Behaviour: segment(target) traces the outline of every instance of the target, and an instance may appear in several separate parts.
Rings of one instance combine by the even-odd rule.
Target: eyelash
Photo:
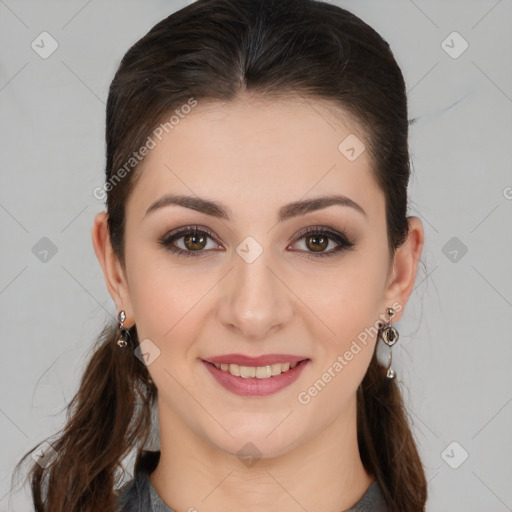
[[[307,228],[298,233],[292,244],[307,236],[316,235],[323,235],[339,244],[338,247],[327,252],[320,253],[308,252],[305,257],[318,258],[333,256],[343,251],[351,249],[355,244],[352,242],[343,234],[332,231],[321,226],[316,226]],[[213,233],[207,228],[200,226],[187,226],[166,234],[157,242],[172,253],[182,256],[189,257],[200,257],[206,250],[188,251],[172,246],[173,242],[189,234],[201,234],[206,235],[215,241]]]

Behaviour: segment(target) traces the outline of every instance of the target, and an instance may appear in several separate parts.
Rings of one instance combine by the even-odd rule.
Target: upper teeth
[[[233,375],[245,378],[253,378],[255,377],[261,379],[269,378],[272,376],[276,376],[293,368],[298,364],[297,362],[291,363],[276,363],[275,364],[258,367],[242,366],[235,364],[215,364],[216,368],[220,369],[223,371],[227,371]]]

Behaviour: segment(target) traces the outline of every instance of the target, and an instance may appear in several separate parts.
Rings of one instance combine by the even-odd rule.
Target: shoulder
[[[375,479],[365,493],[357,503],[345,512],[390,512],[388,507],[385,501],[380,487],[377,481]]]
[[[115,492],[116,506],[116,512],[151,512],[150,482],[149,475],[157,465],[160,455],[160,451],[142,451],[137,457],[134,474],[133,478],[127,482]]]
[[[137,512],[141,510],[139,506],[139,498],[136,485],[134,479],[132,479],[115,492],[116,500],[116,512]]]

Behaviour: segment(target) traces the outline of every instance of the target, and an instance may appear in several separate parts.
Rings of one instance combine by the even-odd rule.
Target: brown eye
[[[203,234],[194,232],[183,237],[184,243],[187,248],[192,251],[203,250],[206,245],[206,238]]]
[[[315,252],[319,252],[323,251],[327,248],[328,244],[328,237],[321,235],[315,235],[317,234],[305,237],[306,241],[306,244],[308,248]]]
[[[343,233],[339,233],[320,226],[318,227],[311,227],[301,231],[296,237],[293,245],[298,244],[301,240],[305,250],[298,251],[304,253],[305,257],[320,258],[333,256],[354,247],[355,243],[347,238]],[[332,244],[335,246],[330,250],[325,250]]]
[[[167,234],[159,240],[159,244],[163,245],[169,251],[180,256],[189,256],[196,257],[206,255],[210,252],[208,249],[217,249],[220,247],[213,242],[214,238],[213,234],[205,228],[194,227],[189,226],[181,228]],[[208,243],[212,243],[212,247],[208,247]]]
[[[344,234],[329,230],[321,226],[314,228],[308,228],[299,233],[292,245],[296,244],[302,240],[306,250],[299,250],[307,257],[311,257],[315,258],[333,256],[347,250],[349,250],[356,244],[347,238]],[[214,236],[210,231],[205,228],[193,227],[188,226],[169,233],[159,240],[159,244],[163,245],[167,250],[180,256],[190,256],[195,257],[207,255],[211,251],[207,250],[209,241],[215,242]],[[219,246],[213,243],[213,249],[219,249]],[[334,244],[334,248],[327,250],[331,244]],[[178,241],[182,247],[177,246]]]

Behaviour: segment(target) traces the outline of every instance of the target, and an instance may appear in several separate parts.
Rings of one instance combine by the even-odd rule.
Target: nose
[[[248,339],[263,339],[275,331],[281,329],[290,322],[293,315],[292,293],[277,269],[266,255],[266,250],[254,261],[249,263],[235,253],[234,260],[234,267],[223,283],[221,303],[218,310],[219,320],[227,328]]]

